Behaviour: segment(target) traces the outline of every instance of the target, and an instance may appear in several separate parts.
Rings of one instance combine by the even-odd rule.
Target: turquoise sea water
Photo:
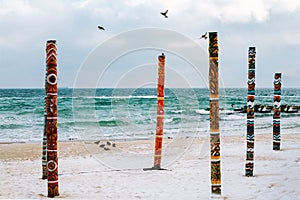
[[[74,138],[85,140],[95,139],[129,139],[154,138],[156,123],[156,89],[152,88],[141,88],[137,89],[59,89],[58,106],[58,117],[59,122],[58,126],[59,140],[68,140]],[[44,89],[0,89],[0,142],[16,142],[41,141],[44,127],[44,99],[45,93]],[[205,110],[209,107],[209,94],[207,89],[174,89],[170,88],[165,90],[165,122],[164,133],[165,137],[200,137],[209,135],[209,111]],[[246,131],[246,114],[242,113],[234,112],[233,109],[242,107],[246,105],[247,95],[247,89],[220,89],[220,108],[224,109],[220,112],[220,126],[221,134],[226,136],[235,135],[245,135]],[[297,113],[281,113],[281,133],[300,133],[300,111]],[[255,118],[255,133],[259,134],[268,133],[272,133],[272,113],[256,113]],[[282,92],[282,99],[281,104],[300,105],[300,89],[284,89]],[[273,105],[273,89],[257,89],[255,103],[260,104]]]

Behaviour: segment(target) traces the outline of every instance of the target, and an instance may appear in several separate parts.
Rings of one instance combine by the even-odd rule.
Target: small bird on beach
[[[107,147],[104,147],[105,152],[106,151],[111,150]]]
[[[102,144],[98,147],[104,148],[105,146],[105,144]]]
[[[116,144],[114,143],[113,142],[112,147],[116,147]]]
[[[162,15],[166,18],[168,18],[167,14],[168,12],[168,10],[164,11],[166,12],[160,12],[161,16]]]
[[[111,145],[111,142],[109,141],[107,141],[107,145]]]
[[[100,143],[100,139],[99,141],[94,142],[95,144],[99,144]]]
[[[207,36],[207,31],[206,33],[202,35],[199,39],[205,39],[205,41],[208,37]]]
[[[98,29],[101,30],[105,30],[105,28],[101,26],[98,26]]]

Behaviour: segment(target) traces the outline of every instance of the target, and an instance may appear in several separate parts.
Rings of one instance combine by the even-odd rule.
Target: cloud
[[[64,64],[63,73],[67,75],[62,80],[68,80],[68,86],[74,78],[68,74],[75,74],[83,60],[96,46],[110,38],[124,32],[139,28],[152,27],[174,30],[186,36],[203,47],[205,52],[207,51],[207,41],[195,39],[207,31],[218,31],[220,40],[220,63],[221,71],[228,70],[228,77],[233,68],[239,73],[244,73],[244,55],[249,45],[257,45],[259,54],[269,55],[275,48],[282,57],[267,56],[273,58],[272,62],[265,59],[259,60],[266,68],[266,72],[271,63],[277,63],[282,59],[291,59],[290,63],[296,63],[297,56],[292,57],[284,56],[285,51],[292,47],[294,51],[299,52],[300,41],[297,36],[300,32],[300,27],[295,25],[300,21],[300,0],[288,0],[283,2],[278,0],[255,0],[249,1],[231,0],[221,1],[217,0],[205,1],[199,1],[183,0],[179,1],[165,0],[130,0],[126,1],[120,0],[111,1],[107,0],[69,0],[63,1],[57,0],[47,1],[33,0],[29,1],[23,0],[0,0],[0,41],[1,69],[9,66],[14,69],[21,65],[25,67],[23,62],[15,59],[21,55],[28,60],[27,65],[34,69],[41,68],[32,61],[36,60],[43,60],[45,43],[47,39],[58,39],[60,62]],[[165,45],[165,49],[193,49],[188,46],[192,44],[174,38],[174,42]],[[128,45],[125,41],[116,41],[112,44],[117,48]],[[238,78],[234,80],[224,77],[226,83],[231,82],[233,86],[242,81]],[[169,8],[169,18],[165,19],[158,13]],[[14,78],[10,75],[15,73],[6,68],[4,76],[10,77],[8,81]],[[150,35],[143,39],[151,41],[154,46],[157,40]],[[107,31],[99,31],[96,25],[103,25]],[[6,56],[4,60],[2,54]]]
[[[14,0],[6,1],[2,0],[0,3],[0,16],[4,17],[8,15],[12,15],[27,16],[33,16],[39,14],[40,14],[33,6],[28,3],[30,2],[19,0]]]

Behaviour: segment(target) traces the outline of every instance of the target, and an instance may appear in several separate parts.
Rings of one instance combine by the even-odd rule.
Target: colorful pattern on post
[[[154,169],[160,169],[161,167],[162,147],[163,134],[164,120],[164,89],[165,69],[165,56],[162,52],[162,55],[158,56],[158,75],[157,94],[157,114],[156,133],[155,145],[154,162]]]
[[[209,80],[210,102],[210,134],[211,156],[211,190],[212,194],[216,194],[221,195],[221,171],[220,148],[220,141],[219,118],[219,96],[218,91],[219,87],[218,68],[218,41],[217,32],[210,32],[209,35]]]
[[[275,73],[274,78],[274,104],[273,113],[274,111],[273,118],[273,150],[280,150],[280,140],[281,142],[280,133],[280,115],[281,107],[280,103],[281,99],[281,73]]]
[[[46,111],[46,96],[44,99],[45,114],[44,112],[44,130],[43,134],[42,149],[42,179],[47,179],[47,159],[46,154],[47,156],[46,149],[46,144],[47,146],[46,141],[47,143],[46,136],[46,123],[47,121],[46,116],[47,118]]]
[[[46,63],[47,67],[46,84],[46,123],[47,153],[47,168],[48,190],[48,197],[54,197],[59,195],[58,180],[58,164],[57,147],[58,141],[57,143],[58,138],[57,129],[57,95],[58,91],[57,86],[57,61],[56,44],[56,40],[48,40],[46,46]]]
[[[248,56],[248,88],[247,109],[247,145],[246,156],[245,175],[248,176],[253,176],[254,162],[254,109],[255,89],[255,62],[256,52],[255,47],[249,47]]]

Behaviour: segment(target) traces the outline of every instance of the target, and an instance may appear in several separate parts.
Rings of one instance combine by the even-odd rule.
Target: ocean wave
[[[77,127],[85,127],[89,126],[96,127],[98,126],[103,127],[111,127],[124,126],[128,124],[128,123],[124,121],[111,119],[112,120],[108,120],[90,121],[82,121],[66,122],[61,124],[61,125],[65,124],[66,125],[73,125]]]
[[[182,110],[172,110],[169,112],[176,114],[182,113],[184,111]]]
[[[281,125],[281,129],[285,130],[286,129],[295,129],[300,127],[300,124],[295,123],[293,124],[283,124]]]
[[[23,124],[0,124],[0,130],[9,129],[19,129],[31,127],[31,126]]]
[[[201,115],[209,115],[210,113],[210,111],[202,109],[199,109],[195,110],[195,112]]]
[[[168,118],[163,121],[167,124],[179,124],[182,120],[182,118],[180,117],[174,117],[172,118]]]
[[[135,98],[142,99],[155,99],[158,97],[154,95],[152,95],[146,96],[148,95],[142,96],[134,96],[128,95],[130,96],[79,96],[81,97],[74,96],[71,98],[76,99],[131,99]]]
[[[235,112],[231,110],[221,110],[218,112],[222,115],[230,115],[235,114]],[[202,109],[198,109],[194,111],[197,113],[203,115],[208,115],[211,113],[209,112],[211,111]]]

